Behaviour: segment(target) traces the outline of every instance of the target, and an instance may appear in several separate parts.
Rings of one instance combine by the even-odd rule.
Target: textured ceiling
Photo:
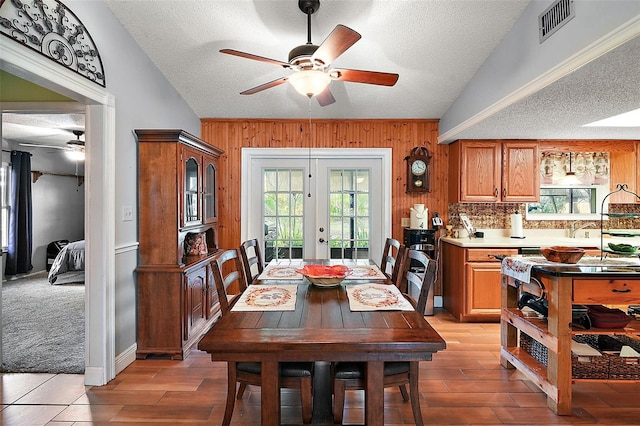
[[[359,32],[363,37],[334,62],[334,66],[397,73],[401,76],[394,87],[382,87],[355,83],[331,82],[331,90],[337,101],[324,108],[298,94],[287,84],[243,97],[239,92],[292,73],[275,65],[218,53],[221,48],[230,48],[286,62],[289,50],[307,41],[306,16],[298,8],[296,0],[105,0],[108,6],[145,52],[176,88],[199,117],[240,118],[328,118],[441,118],[528,4],[526,0],[322,0],[319,11],[312,16],[312,41],[319,45],[337,24],[343,24]],[[640,107],[640,38],[636,38],[600,57],[525,99],[505,108],[471,127],[456,134],[456,138],[609,139],[640,139],[639,128],[583,128],[583,124]],[[27,128],[25,122],[17,122],[13,129],[3,129],[3,137],[24,140],[17,130]],[[54,135],[44,135],[30,142],[53,143]],[[47,126],[48,121],[33,115],[35,127]],[[73,127],[61,121],[51,128],[69,129]],[[64,132],[58,136],[60,145],[68,140]]]
[[[356,83],[332,82],[330,88],[336,99],[334,104],[321,108],[313,99],[311,103],[311,115],[320,118],[440,118],[528,4],[528,0],[490,1],[464,0],[322,0],[320,8],[312,17],[312,42],[319,45],[338,23],[360,32],[362,38],[333,62],[336,67],[399,73],[399,82],[391,88]],[[201,118],[296,118],[309,116],[309,101],[286,84],[253,95],[241,96],[239,92],[287,75],[290,71],[275,65],[218,53],[221,48],[234,49],[286,62],[290,49],[307,42],[307,20],[295,0],[171,1],[107,0],[107,4],[127,30]]]
[[[602,56],[581,67],[523,100],[502,110],[469,129],[458,134],[457,138],[505,138],[524,139],[528,138],[545,139],[640,139],[640,123],[636,123],[636,127],[581,127],[585,124],[640,108],[640,38],[637,37]]]

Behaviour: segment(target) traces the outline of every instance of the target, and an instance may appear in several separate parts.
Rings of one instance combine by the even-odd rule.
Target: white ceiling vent
[[[540,42],[541,43],[572,19],[575,15],[574,2],[573,0],[557,0],[538,17]]]

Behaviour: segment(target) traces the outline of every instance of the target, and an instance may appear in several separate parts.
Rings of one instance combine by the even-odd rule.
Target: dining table
[[[359,307],[354,299],[355,289],[363,296],[367,290],[381,289],[390,294],[397,290],[371,260],[290,260],[291,267],[286,271],[286,261],[271,262],[260,276],[243,294],[253,289],[255,294],[273,292],[289,295],[282,310],[268,303],[261,307],[247,308],[247,302],[236,298],[234,307],[219,319],[200,341],[197,348],[209,353],[213,361],[240,362],[261,362],[261,425],[268,426],[281,424],[279,362],[314,362],[324,364],[340,361],[366,362],[365,375],[365,424],[372,426],[384,424],[384,403],[383,366],[386,361],[430,361],[433,354],[446,348],[445,342],[420,313],[410,308],[406,310],[402,297],[395,301],[403,306],[397,308],[391,303],[379,303],[375,306],[368,306],[368,299],[362,299]],[[336,285],[320,287],[294,271],[305,264],[343,264],[358,272]],[[331,386],[325,386],[322,390],[314,384],[312,423],[331,423]]]

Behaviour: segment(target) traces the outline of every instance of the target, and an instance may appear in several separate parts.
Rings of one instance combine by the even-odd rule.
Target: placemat
[[[243,292],[239,299],[230,310],[235,311],[290,311],[295,310],[297,290],[297,285],[251,285]]]
[[[258,278],[261,280],[300,280],[304,277],[295,270],[302,268],[304,262],[296,260],[272,260],[265,268]],[[356,264],[344,263],[353,271],[344,279],[349,280],[368,280],[387,279],[386,275],[381,271],[377,265],[361,264]]]
[[[412,305],[401,293],[395,285],[374,284],[368,283],[348,286],[346,288],[351,311],[397,310],[410,311],[415,309]]]

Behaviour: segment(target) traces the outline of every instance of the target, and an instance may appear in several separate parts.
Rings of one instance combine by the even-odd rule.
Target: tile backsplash
[[[449,224],[456,228],[462,227],[459,217],[460,212],[466,214],[472,221],[476,229],[507,229],[511,228],[510,215],[517,210],[523,215],[523,229],[566,229],[575,220],[544,220],[526,221],[526,204],[522,203],[450,203],[448,209]],[[610,217],[607,227],[615,229],[640,229],[640,219]],[[609,204],[609,213],[640,213],[640,203],[631,203],[627,204]],[[594,220],[584,220],[585,224]]]

